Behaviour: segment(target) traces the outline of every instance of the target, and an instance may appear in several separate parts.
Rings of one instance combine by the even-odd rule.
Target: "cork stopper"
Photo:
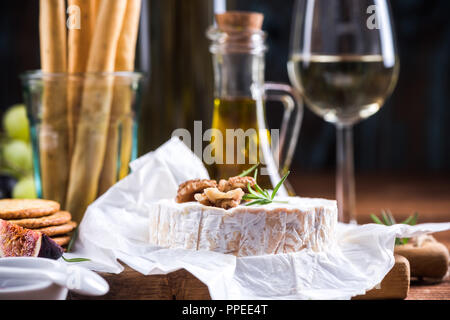
[[[219,29],[225,32],[248,31],[261,31],[264,19],[264,15],[260,13],[254,12],[233,11],[229,11],[224,13],[216,15],[216,19]]]

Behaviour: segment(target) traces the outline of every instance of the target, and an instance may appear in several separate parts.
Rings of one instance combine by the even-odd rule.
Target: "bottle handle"
[[[299,93],[290,86],[286,84],[270,82],[264,83],[265,100],[274,101],[279,101],[284,106],[284,110],[279,139],[272,139],[272,153],[280,173],[283,174],[287,172],[291,164],[297,144],[302,122],[304,110],[303,101]],[[276,94],[271,94],[268,92],[273,92]]]

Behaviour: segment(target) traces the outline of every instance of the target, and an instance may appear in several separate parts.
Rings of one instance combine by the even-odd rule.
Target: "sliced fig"
[[[39,232],[23,228],[14,224],[4,220],[0,220],[0,257],[40,257],[58,260],[62,255],[64,250],[60,246],[47,236],[42,234]]]

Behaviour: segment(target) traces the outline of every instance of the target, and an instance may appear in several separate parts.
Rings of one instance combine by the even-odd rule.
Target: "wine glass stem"
[[[340,222],[356,224],[355,199],[354,163],[353,150],[353,142],[352,125],[337,125],[337,167],[336,190],[336,197],[338,202],[339,220]]]

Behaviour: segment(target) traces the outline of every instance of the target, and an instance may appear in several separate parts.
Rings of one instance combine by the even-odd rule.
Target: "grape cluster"
[[[3,117],[3,132],[0,137],[0,198],[36,198],[36,193],[34,181],[32,174],[33,166],[33,162],[32,149],[30,139],[30,128],[25,106],[23,105],[14,105],[6,111]]]

